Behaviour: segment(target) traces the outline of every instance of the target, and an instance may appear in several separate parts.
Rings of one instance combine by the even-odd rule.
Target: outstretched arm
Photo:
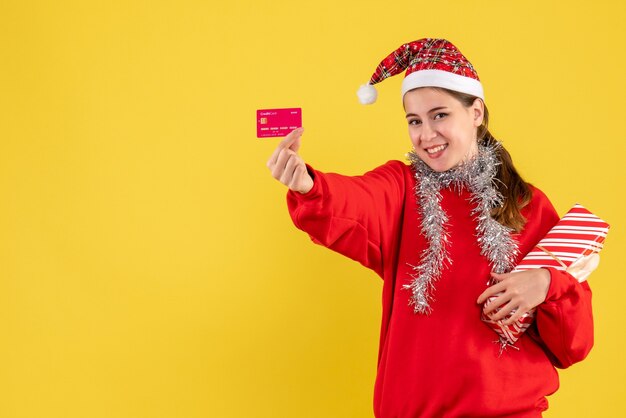
[[[268,165],[273,177],[290,188],[287,199],[290,214],[295,225],[300,229],[308,233],[313,241],[340,253],[372,269],[382,276],[384,251],[391,252],[399,238],[404,198],[406,166],[398,161],[392,161],[361,176],[347,176],[334,173],[322,173],[305,164],[301,157],[297,154],[300,142],[300,132],[293,132],[280,143],[268,161]]]

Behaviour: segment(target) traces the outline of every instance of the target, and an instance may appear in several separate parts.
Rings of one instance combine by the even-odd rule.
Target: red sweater
[[[559,384],[555,367],[565,368],[585,358],[594,343],[590,288],[586,282],[580,284],[569,274],[551,269],[551,282],[545,302],[538,306],[535,324],[516,343],[519,351],[509,348],[500,357],[496,333],[480,320],[480,307],[475,301],[486,288],[490,270],[489,262],[481,255],[475,236],[476,223],[470,214],[469,192],[442,190],[442,206],[449,217],[449,254],[453,261],[436,283],[431,315],[414,314],[409,302],[410,292],[401,286],[410,282],[411,265],[418,265],[420,254],[427,244],[421,233],[419,215],[414,193],[415,181],[411,167],[399,161],[391,161],[362,176],[351,177],[308,169],[315,179],[313,189],[306,194],[288,192],[287,200],[290,213],[296,226],[309,234],[313,241],[349,257],[372,269],[383,278],[382,315],[377,374],[374,392],[374,412],[377,417],[537,417],[549,406],[545,396],[555,393]],[[516,234],[520,250],[520,259],[546,234],[559,218],[551,203],[540,190],[533,188],[533,200],[522,211],[528,222],[521,234]]]

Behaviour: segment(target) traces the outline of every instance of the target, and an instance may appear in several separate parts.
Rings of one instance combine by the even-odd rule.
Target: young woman
[[[378,365],[374,394],[374,410],[376,417],[539,417],[548,406],[546,397],[558,389],[558,376],[555,367],[565,368],[585,358],[594,343],[590,288],[586,282],[579,283],[570,274],[550,268],[508,273],[560,218],[546,196],[519,176],[506,149],[488,132],[488,115],[481,84],[473,67],[455,46],[443,39],[426,38],[403,45],[380,63],[369,84],[360,90],[361,102],[371,103],[375,97],[371,85],[407,69],[401,90],[412,148],[408,164],[392,160],[359,177],[320,172],[304,162],[298,153],[303,129],[294,130],[281,142],[267,163],[273,177],[288,187],[288,209],[296,226],[309,234],[314,241],[351,258],[376,271],[383,280],[383,306]],[[498,296],[483,311],[499,320],[513,313],[506,323],[511,323],[536,306],[536,321],[513,347],[501,353],[494,331],[480,320],[483,303],[491,296]]]

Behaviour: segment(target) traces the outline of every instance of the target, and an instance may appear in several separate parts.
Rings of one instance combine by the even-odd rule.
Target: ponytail
[[[498,151],[498,157],[501,163],[498,168],[496,177],[498,190],[504,198],[502,206],[493,209],[491,214],[493,218],[501,224],[510,227],[516,232],[520,232],[524,227],[526,220],[521,213],[521,209],[529,203],[532,197],[532,193],[528,184],[522,178],[515,168],[511,156],[507,150],[501,144],[497,147]],[[496,145],[498,142],[487,129],[482,140],[487,145]]]

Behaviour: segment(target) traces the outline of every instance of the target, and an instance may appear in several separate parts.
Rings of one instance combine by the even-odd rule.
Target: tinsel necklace
[[[476,237],[481,250],[481,255],[487,258],[494,272],[499,273],[509,272],[513,268],[519,250],[517,243],[512,236],[512,229],[499,223],[491,215],[492,209],[502,206],[504,200],[496,185],[497,168],[500,163],[497,153],[500,144],[496,142],[491,144],[479,144],[477,153],[471,158],[452,169],[442,172],[435,172],[413,151],[406,155],[414,168],[416,182],[415,193],[421,218],[421,232],[429,246],[422,251],[419,265],[413,266],[412,281],[402,287],[413,291],[409,303],[414,307],[414,313],[430,314],[432,310],[430,303],[434,300],[432,294],[435,289],[435,282],[439,279],[444,268],[452,264],[447,248],[449,241],[449,235],[446,229],[448,217],[441,205],[442,198],[441,190],[447,188],[459,191],[464,187],[471,193],[470,202],[474,205],[471,214],[476,220]]]

